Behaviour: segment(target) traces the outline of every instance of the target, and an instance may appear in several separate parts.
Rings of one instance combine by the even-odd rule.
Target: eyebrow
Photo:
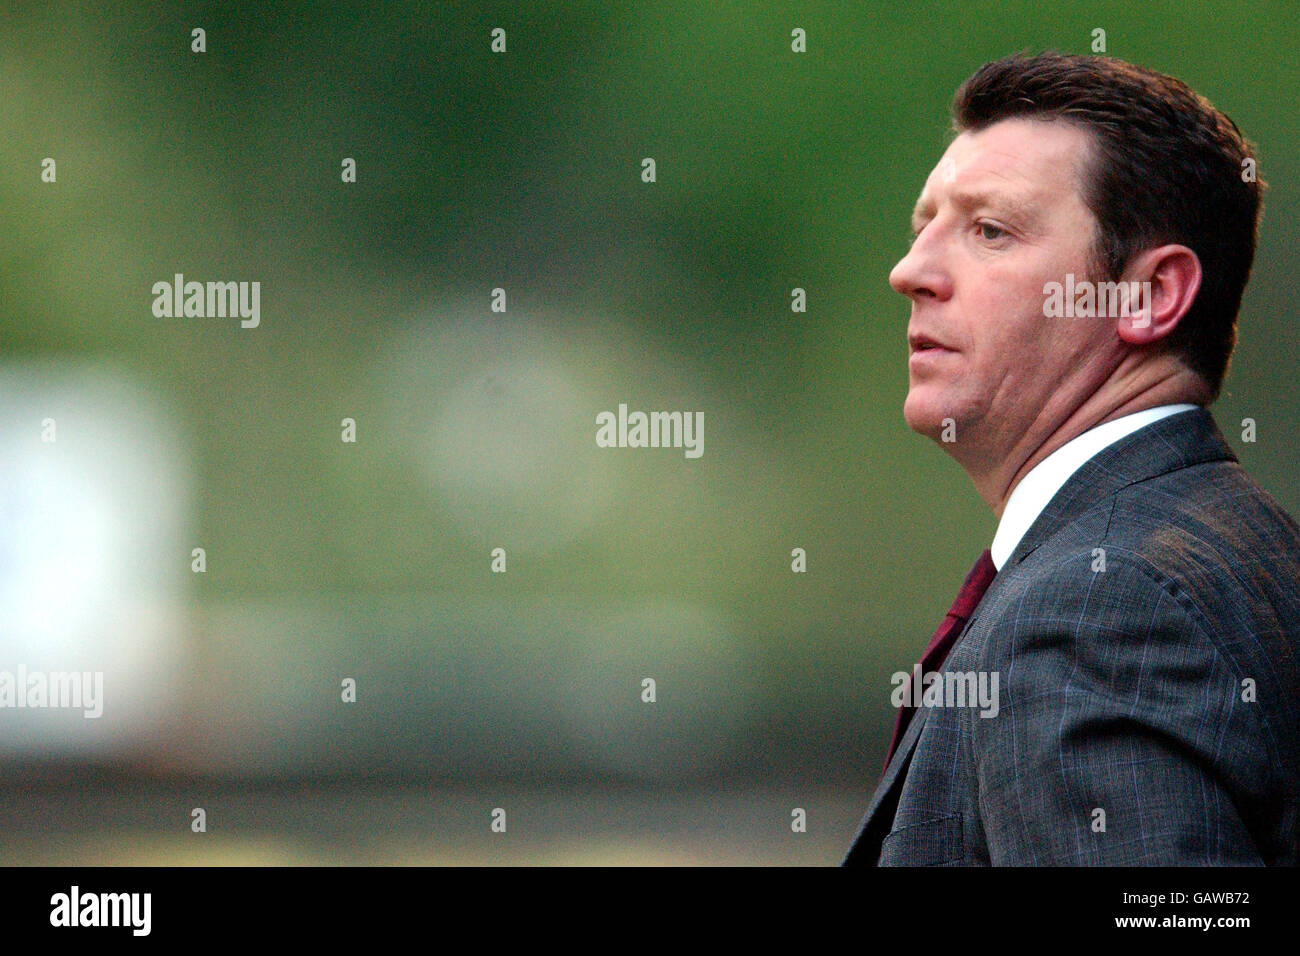
[[[1002,192],[987,190],[958,190],[951,192],[951,202],[960,209],[967,211],[986,206],[1003,212],[1017,224],[1024,226],[1037,222],[1038,216],[1031,202]],[[911,216],[911,224],[914,233],[920,231],[922,223],[934,217],[934,205],[933,200],[922,197],[918,199]]]

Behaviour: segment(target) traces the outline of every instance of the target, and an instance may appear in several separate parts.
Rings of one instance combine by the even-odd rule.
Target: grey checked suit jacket
[[[844,864],[913,865],[1143,865],[1297,864],[1300,838],[1300,527],[1240,466],[1207,411],[1201,408],[1172,415],[1132,433],[1086,462],[1057,493],[998,573],[943,665],[943,671],[999,673],[999,712],[984,718],[977,707],[919,707],[880,782]]]

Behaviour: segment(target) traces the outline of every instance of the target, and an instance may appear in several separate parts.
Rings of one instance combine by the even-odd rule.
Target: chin
[[[943,430],[943,420],[947,417],[921,398],[910,392],[903,405],[903,416],[908,426],[918,433],[937,440]]]

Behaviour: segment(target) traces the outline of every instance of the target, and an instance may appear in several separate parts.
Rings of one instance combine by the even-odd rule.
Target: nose
[[[898,261],[889,274],[889,283],[895,291],[915,301],[919,297],[946,299],[952,295],[952,282],[950,273],[944,264],[943,241],[935,221],[931,221],[919,234],[907,253]]]

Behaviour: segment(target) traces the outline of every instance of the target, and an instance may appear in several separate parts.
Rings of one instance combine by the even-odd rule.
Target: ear
[[[1127,307],[1121,309],[1116,321],[1116,330],[1120,339],[1130,345],[1141,346],[1153,343],[1169,335],[1189,311],[1201,284],[1202,271],[1199,259],[1191,249],[1181,245],[1171,244],[1144,251],[1132,260],[1121,278],[1124,292],[1139,292],[1121,298]]]

